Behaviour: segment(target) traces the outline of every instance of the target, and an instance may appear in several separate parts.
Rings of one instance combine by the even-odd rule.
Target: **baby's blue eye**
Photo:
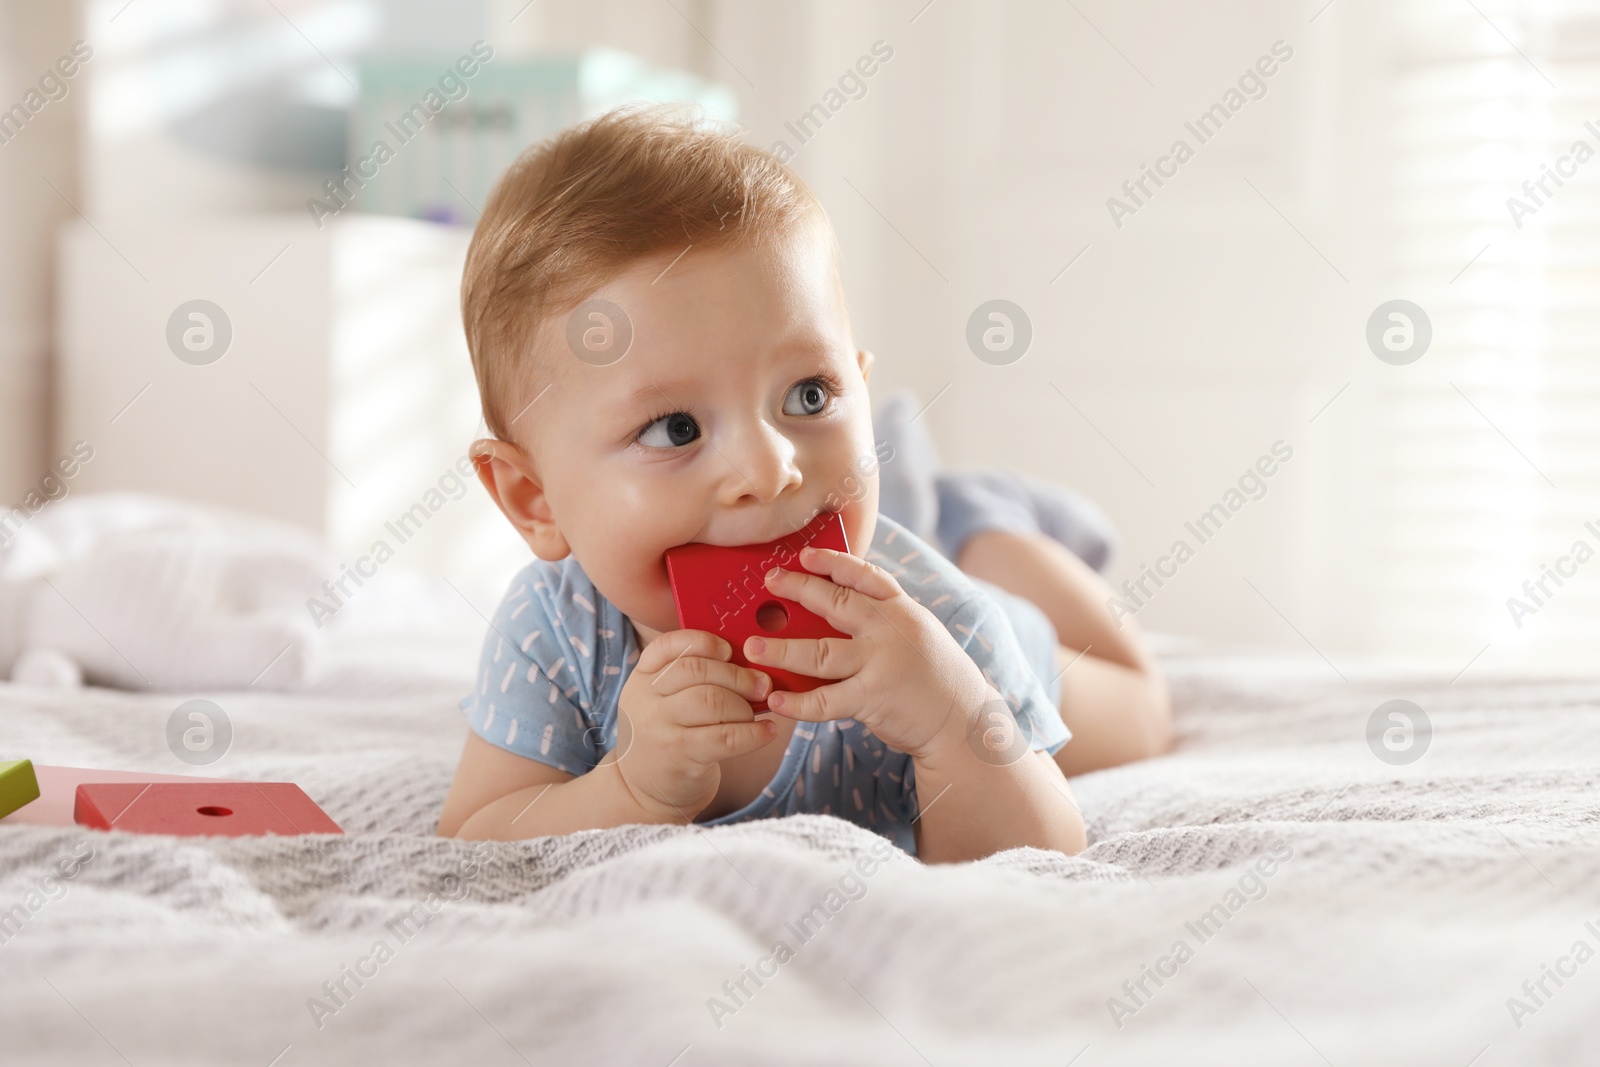
[[[682,412],[676,412],[654,420],[644,429],[638,439],[641,444],[656,448],[675,448],[691,443],[700,436],[700,429],[692,416]]]
[[[783,410],[786,415],[815,415],[825,409],[830,398],[829,390],[821,380],[810,379],[794,385],[786,395]]]

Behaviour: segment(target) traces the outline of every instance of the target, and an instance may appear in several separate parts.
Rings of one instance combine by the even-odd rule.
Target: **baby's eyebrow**
[[[685,383],[669,383],[664,386],[653,382],[646,382],[606,405],[606,411],[620,415],[635,411],[643,407],[679,403],[675,397],[693,395],[695,386]]]

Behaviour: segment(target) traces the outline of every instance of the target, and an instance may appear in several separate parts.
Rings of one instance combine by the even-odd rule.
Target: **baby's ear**
[[[556,525],[544,490],[531,459],[524,449],[512,443],[496,439],[481,439],[474,442],[470,450],[480,480],[507,519],[539,558],[548,561],[560,560],[570,554],[570,547]]]
[[[875,361],[875,358],[872,352],[863,349],[858,351],[857,357],[860,370],[864,381],[868,379],[872,367]]]

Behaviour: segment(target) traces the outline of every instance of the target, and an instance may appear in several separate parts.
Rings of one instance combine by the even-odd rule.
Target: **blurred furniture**
[[[594,48],[571,54],[528,57],[497,55],[485,62],[467,64],[476,71],[446,87],[459,94],[428,121],[400,125],[425,96],[450,69],[446,57],[422,59],[373,56],[360,65],[360,89],[350,113],[349,159],[352,167],[382,141],[395,155],[355,200],[358,210],[471,224],[497,179],[523,149],[569,126],[631,101],[682,101],[700,104],[711,115],[730,120],[737,116],[736,100],[730,90],[685,72],[654,66],[616,49]]]

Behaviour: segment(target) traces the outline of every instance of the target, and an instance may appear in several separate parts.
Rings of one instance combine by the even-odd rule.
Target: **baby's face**
[[[540,554],[551,559],[550,543],[571,551],[600,592],[632,620],[644,639],[678,627],[664,561],[665,550],[690,542],[731,545],[765,542],[797,530],[820,509],[839,510],[852,549],[863,554],[875,529],[878,489],[866,376],[871,356],[855,351],[824,234],[810,228],[774,250],[692,248],[643,261],[591,295],[624,308],[634,330],[631,346],[622,359],[603,367],[577,358],[564,344],[566,316],[554,319],[538,358],[544,367],[558,366],[549,390],[528,409],[513,432],[527,444],[558,538],[547,539]]]

